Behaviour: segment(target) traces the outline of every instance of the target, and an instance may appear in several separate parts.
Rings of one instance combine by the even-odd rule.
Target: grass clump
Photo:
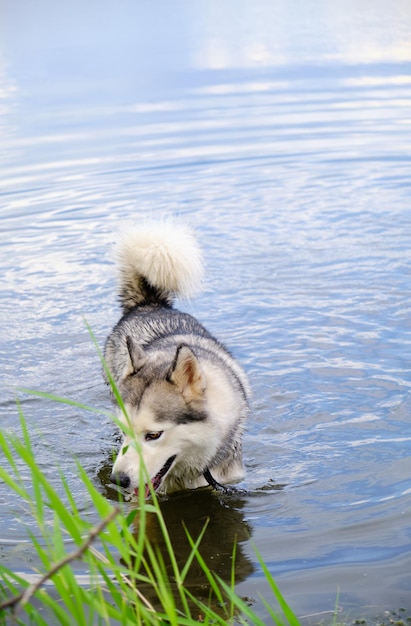
[[[36,462],[24,416],[19,408],[22,437],[7,436],[0,431],[0,447],[5,461],[0,467],[0,479],[23,504],[24,512],[37,527],[36,533],[28,531],[31,547],[39,564],[35,572],[16,573],[0,562],[0,623],[48,625],[53,624],[91,626],[108,624],[133,625],[172,625],[245,623],[265,626],[264,622],[235,591],[235,546],[232,558],[231,579],[226,583],[210,570],[201,554],[201,542],[206,531],[207,521],[197,537],[186,531],[190,549],[184,564],[178,563],[160,505],[154,492],[150,501],[144,499],[144,487],[138,491],[141,495],[133,510],[121,503],[113,503],[101,494],[79,464],[78,471],[91,505],[91,511],[84,512],[84,500],[79,504],[63,475],[57,488],[52,485]],[[285,602],[262,560],[261,566],[284,616],[279,618],[267,601],[266,605],[275,624],[298,626],[298,620]],[[194,564],[201,569],[207,600],[186,583],[189,570]],[[166,555],[151,540],[147,528],[154,518],[161,531]],[[76,574],[76,564],[82,560],[81,575]],[[147,480],[142,469],[140,480],[142,487]],[[88,574],[85,582],[84,571]]]

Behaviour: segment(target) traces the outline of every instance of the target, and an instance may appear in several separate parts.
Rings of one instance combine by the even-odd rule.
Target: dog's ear
[[[206,386],[205,379],[200,364],[198,360],[189,347],[182,345],[177,350],[176,354],[169,378],[170,382],[174,383],[177,387],[187,403],[195,400],[199,400],[203,397]]]
[[[126,342],[128,354],[127,362],[124,373],[124,378],[131,375],[136,373],[144,364],[146,360],[146,356],[142,347],[135,342],[131,336],[126,336]]]

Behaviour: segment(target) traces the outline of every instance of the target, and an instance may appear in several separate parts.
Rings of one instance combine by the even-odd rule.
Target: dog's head
[[[127,362],[119,387],[127,413],[119,416],[124,428],[123,443],[114,465],[111,480],[127,490],[137,493],[143,460],[146,471],[145,479],[149,479],[155,490],[166,491],[197,486],[195,482],[202,474],[222,443],[217,431],[212,435],[215,425],[211,427],[208,401],[207,378],[198,358],[188,346],[181,344],[173,354],[169,352],[151,354],[143,350],[131,337],[127,337]]]

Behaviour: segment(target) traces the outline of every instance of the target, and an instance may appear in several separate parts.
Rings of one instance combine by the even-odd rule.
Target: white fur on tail
[[[192,232],[187,226],[167,221],[158,223],[147,222],[137,227],[125,230],[121,233],[116,252],[116,257],[120,275],[120,298],[126,312],[138,304],[152,302],[166,302],[170,305],[176,296],[189,298],[201,289],[203,273],[202,257],[200,249]]]

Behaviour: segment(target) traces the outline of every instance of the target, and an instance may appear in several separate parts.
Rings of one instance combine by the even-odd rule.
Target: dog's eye
[[[145,441],[151,441],[159,439],[163,433],[163,431],[159,431],[155,432],[149,432],[145,433]]]

